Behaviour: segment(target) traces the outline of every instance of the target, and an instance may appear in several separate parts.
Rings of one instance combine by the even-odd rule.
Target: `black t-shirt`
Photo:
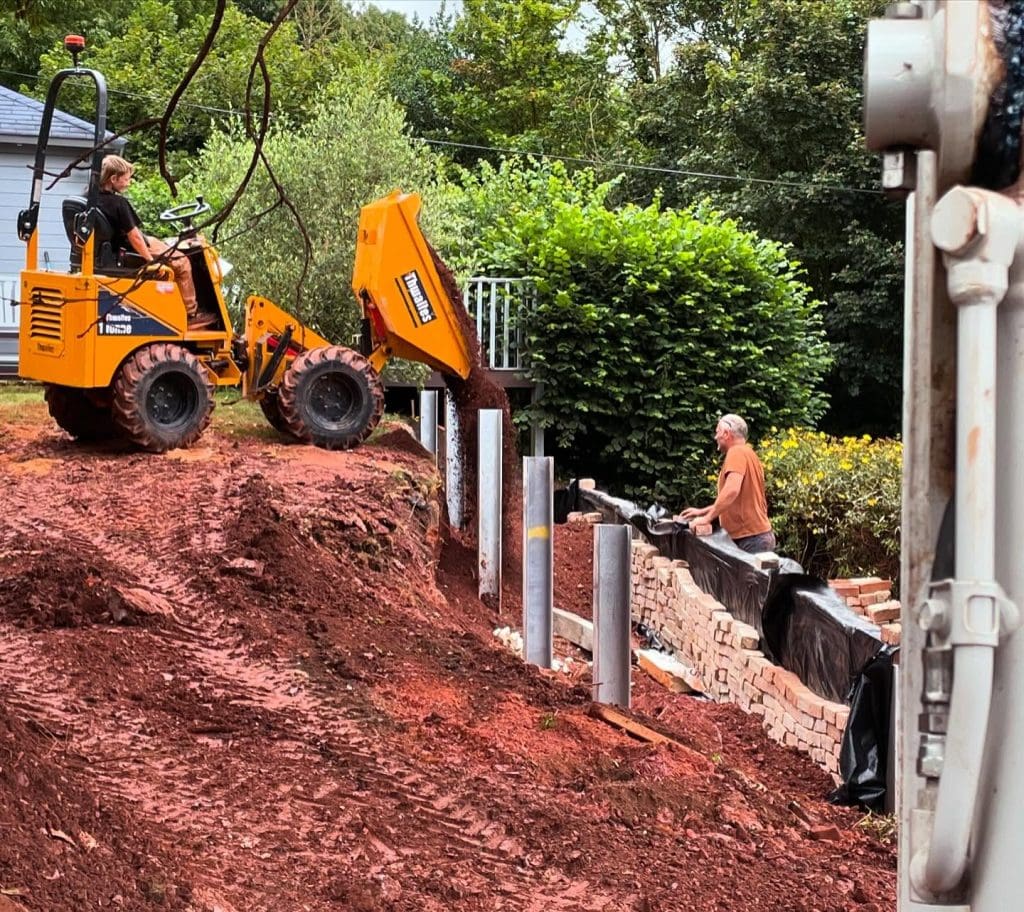
[[[128,199],[116,192],[101,190],[98,197],[97,206],[103,213],[111,225],[113,232],[111,243],[114,250],[134,250],[127,239],[128,233],[134,228],[141,228],[141,221]]]

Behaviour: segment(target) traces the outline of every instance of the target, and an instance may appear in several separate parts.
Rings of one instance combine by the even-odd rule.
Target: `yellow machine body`
[[[122,363],[138,348],[160,342],[186,343],[207,367],[214,385],[237,385],[243,377],[231,354],[233,335],[230,319],[221,294],[220,260],[215,249],[205,244],[189,253],[205,308],[217,314],[217,322],[207,329],[189,332],[183,300],[169,267],[158,267],[134,276],[106,276],[92,271],[92,238],[83,246],[81,273],[61,273],[38,270],[31,242],[25,270],[21,274],[19,349],[19,374],[24,378],[67,387],[98,388],[109,387]]]
[[[202,199],[164,211],[161,222],[182,224],[176,251],[188,258],[199,308],[191,328],[181,292],[167,263],[147,264],[113,248],[116,232],[98,205],[106,135],[107,89],[102,73],[77,65],[81,39],[69,40],[74,66],[54,74],[44,104],[27,208],[18,213],[17,234],[26,244],[26,260],[20,283],[19,375],[45,384],[50,416],[75,439],[95,441],[121,435],[143,448],[157,453],[196,442],[210,422],[216,386],[241,386],[244,395],[259,402],[266,417],[280,433],[333,450],[357,445],[372,432],[384,410],[384,389],[379,374],[390,356],[410,358],[466,379],[471,365],[467,342],[428,245],[418,228],[419,196],[397,192],[362,209],[353,284],[370,331],[360,352],[332,343],[265,298],[252,296],[246,301],[244,335],[236,337],[222,293],[222,262],[216,250],[199,236],[195,219],[211,209]],[[38,229],[48,141],[59,89],[67,80],[92,82],[95,100],[95,139],[85,197],[67,197],[60,206],[70,247],[68,272],[40,270]]]
[[[416,221],[422,202],[417,194],[396,192],[361,209],[352,285],[370,326],[372,343],[368,358],[378,372],[390,357],[396,356],[424,363],[442,372],[466,378],[473,366],[468,344],[454,308],[462,305],[460,301],[451,301],[438,273],[431,250]]]
[[[330,342],[267,299],[256,296],[247,298],[244,342],[248,369],[242,379],[243,394],[247,396],[257,396],[264,390],[278,385],[286,369],[295,356],[308,349],[330,346]]]

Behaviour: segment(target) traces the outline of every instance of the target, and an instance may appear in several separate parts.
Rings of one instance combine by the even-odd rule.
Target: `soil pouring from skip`
[[[473,525],[478,509],[477,457],[479,444],[479,410],[494,409],[502,412],[502,467],[503,573],[519,579],[521,554],[521,543],[518,536],[522,510],[521,495],[521,473],[516,444],[516,435],[507,394],[491,377],[484,367],[482,350],[474,323],[466,308],[455,306],[453,310],[466,343],[471,363],[469,374],[465,379],[453,374],[444,374],[446,384],[454,400],[459,423],[459,448],[464,489],[466,497],[463,524],[467,540],[473,540]],[[462,298],[457,281],[449,268],[431,247],[430,252],[444,292],[450,302],[459,302]]]

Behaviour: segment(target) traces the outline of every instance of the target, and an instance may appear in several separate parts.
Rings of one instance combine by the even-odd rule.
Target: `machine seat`
[[[81,197],[73,196],[64,199],[62,203],[62,218],[65,231],[71,246],[70,267],[71,272],[81,272],[82,247],[78,241],[75,230],[80,220],[91,214],[95,239],[94,272],[108,276],[136,276],[140,268],[146,265],[146,260],[138,254],[128,251],[115,251],[112,244],[113,230],[107,218],[98,208],[94,208],[89,212],[87,200]]]

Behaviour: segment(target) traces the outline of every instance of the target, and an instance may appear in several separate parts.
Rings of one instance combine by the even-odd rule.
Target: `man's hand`
[[[688,508],[682,511],[677,518],[682,521],[686,522],[690,522],[701,519],[711,512],[712,507],[707,507],[703,508]]]

